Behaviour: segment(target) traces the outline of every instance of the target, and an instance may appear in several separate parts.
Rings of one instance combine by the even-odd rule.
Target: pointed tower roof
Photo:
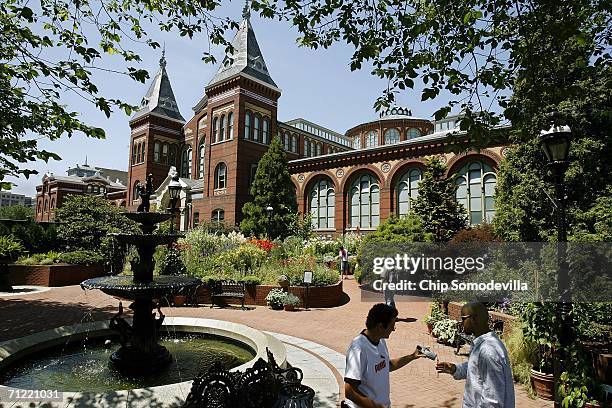
[[[141,117],[149,113],[153,113],[158,115],[183,122],[185,121],[180,112],[166,70],[165,48],[160,59],[160,68],[153,81],[148,91],[142,101],[139,109],[131,118],[132,121]]]
[[[272,86],[278,88],[276,84],[272,79],[269,73],[250,22],[250,9],[247,1],[243,10],[243,19],[235,36],[231,43],[235,51],[230,55],[226,55],[218,71],[208,85],[209,86],[219,83],[238,74],[243,73]]]

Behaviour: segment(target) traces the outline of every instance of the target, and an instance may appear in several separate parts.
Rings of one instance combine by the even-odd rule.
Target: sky
[[[387,86],[387,82],[371,75],[369,67],[351,73],[349,66],[353,48],[344,44],[337,44],[326,50],[312,50],[296,46],[298,33],[289,23],[260,18],[254,11],[250,19],[267,66],[271,76],[282,91],[278,104],[278,120],[285,121],[301,117],[342,134],[347,130],[361,123],[376,119],[378,115],[372,107],[376,99]],[[13,192],[34,197],[44,174],[50,172],[56,175],[66,175],[67,168],[87,162],[91,166],[127,170],[130,137],[129,118],[124,112],[114,112],[109,119],[94,106],[73,94],[65,94],[62,100],[87,123],[105,129],[107,139],[97,140],[78,134],[51,142],[44,139],[38,142],[40,147],[59,154],[63,160],[28,163],[29,168],[37,169],[40,173],[26,178],[8,178],[14,183]],[[190,40],[173,33],[162,33],[153,29],[150,33],[160,44],[165,43],[167,70],[180,111],[187,121],[193,114],[192,107],[203,97],[205,87],[217,71],[218,65],[205,64],[201,59],[202,53],[208,49],[208,42],[201,36]],[[159,68],[161,50],[133,45],[142,58],[142,68],[149,70],[150,78],[144,85],[123,76],[94,71],[94,81],[100,89],[102,95],[108,98],[118,98],[135,105],[139,104]],[[434,112],[449,100],[443,97],[434,101],[420,102],[421,88],[417,82],[415,89],[403,91],[396,98],[396,105],[410,107],[414,116],[431,119]],[[240,20],[244,2],[231,1],[214,13]],[[119,57],[105,57],[103,66],[121,69]],[[223,58],[223,49],[219,47],[212,50],[219,63]],[[234,37],[234,31],[226,33],[228,41]]]

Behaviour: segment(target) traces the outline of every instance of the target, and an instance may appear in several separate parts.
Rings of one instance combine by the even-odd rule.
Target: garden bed
[[[104,269],[102,265],[79,265],[59,263],[48,265],[30,265],[10,264],[8,267],[8,282],[12,285],[26,285],[56,287],[65,286],[76,285],[87,279],[103,276],[105,275]]]
[[[333,285],[308,287],[308,302],[306,306],[305,301],[306,287],[300,286],[291,286],[288,291],[299,297],[302,307],[307,306],[310,308],[318,308],[333,307],[341,305],[343,294],[343,289],[342,280]],[[267,306],[266,297],[270,291],[279,286],[267,285],[247,285],[245,292],[245,305]],[[198,289],[196,294],[198,303],[203,304],[208,304],[212,302],[210,290],[205,284]],[[240,304],[240,300],[228,298],[223,300],[229,304]]]

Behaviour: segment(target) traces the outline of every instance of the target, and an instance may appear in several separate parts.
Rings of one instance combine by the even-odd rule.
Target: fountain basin
[[[286,366],[286,351],[284,345],[277,339],[247,326],[230,322],[208,319],[173,317],[166,317],[163,327],[169,331],[185,333],[194,333],[207,334],[226,338],[236,342],[242,343],[254,351],[255,357],[251,360],[230,370],[233,371],[243,371],[250,367],[260,358],[267,360],[266,347],[271,350],[280,366]],[[62,402],[52,402],[50,406],[81,406],[96,407],[124,405],[130,399],[130,406],[152,406],[156,404],[163,406],[174,406],[182,404],[190,391],[191,381],[130,390],[120,390],[102,393],[93,393],[86,390],[57,390],[63,392]],[[86,339],[107,338],[113,336],[114,332],[110,329],[107,321],[97,322],[61,327],[21,338],[0,343],[0,371],[4,371],[9,366],[19,360],[53,347],[61,346],[69,342],[78,342]],[[0,385],[0,395],[7,395],[8,387]]]
[[[154,276],[152,282],[133,282],[133,275],[119,275],[117,276],[108,276],[89,279],[81,283],[82,289],[98,289],[110,295],[132,300],[144,298],[161,298],[165,296],[183,293],[191,293],[197,289],[202,283],[199,279],[186,276]]]

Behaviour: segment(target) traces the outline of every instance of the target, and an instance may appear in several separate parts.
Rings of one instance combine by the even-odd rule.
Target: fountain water
[[[137,249],[140,259],[132,264],[133,276],[112,276],[89,279],[80,284],[85,289],[98,289],[107,294],[134,301],[128,306],[133,312],[132,326],[122,317],[123,309],[120,303],[119,311],[111,320],[110,327],[119,332],[122,346],[110,356],[110,361],[119,371],[131,375],[142,375],[160,371],[172,361],[172,357],[166,348],[158,343],[159,333],[164,317],[159,306],[158,300],[183,291],[195,290],[201,283],[200,279],[184,276],[153,276],[154,264],[153,255],[157,246],[174,243],[178,236],[177,234],[163,235],[153,233],[157,224],[170,219],[173,215],[169,213],[149,213],[149,198],[152,191],[152,176],[148,175],[146,187],[138,189],[142,202],[138,209],[143,212],[123,214],[128,218],[140,224],[141,234],[113,234],[120,243],[134,245]]]

